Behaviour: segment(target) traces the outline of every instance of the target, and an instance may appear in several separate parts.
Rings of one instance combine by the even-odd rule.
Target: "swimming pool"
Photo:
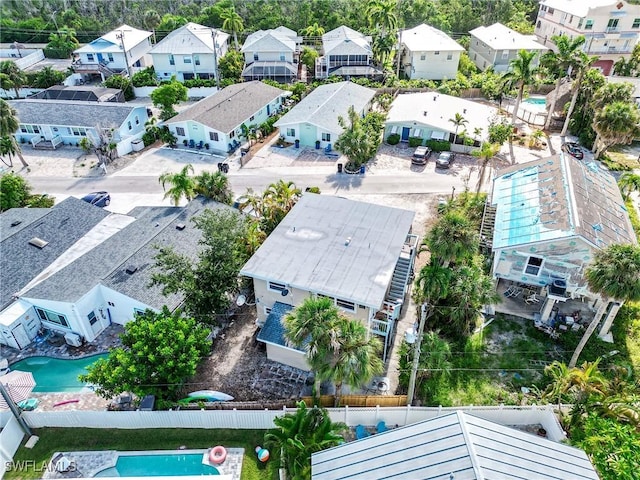
[[[526,103],[530,103],[529,104],[546,106],[546,99],[543,97],[529,97],[522,102]]]
[[[32,392],[74,392],[81,391],[85,385],[78,380],[78,375],[87,373],[86,367],[94,363],[101,358],[107,358],[108,354],[100,354],[78,359],[60,359],[42,356],[23,359],[11,365],[11,369],[31,372],[36,382],[36,386]]]
[[[202,464],[203,453],[190,453],[186,454],[182,453],[158,454],[137,454],[129,455],[121,452],[118,456],[115,467],[109,468],[98,473],[94,477],[152,477],[197,475],[206,476],[221,475],[215,467]]]

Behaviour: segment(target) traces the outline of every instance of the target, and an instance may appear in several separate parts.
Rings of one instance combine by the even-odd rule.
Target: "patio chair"
[[[386,425],[385,421],[382,421],[382,420],[378,422],[376,426],[376,431],[378,434],[381,433],[388,431],[388,427]]]
[[[535,293],[533,293],[524,300],[527,305],[528,303],[528,305],[540,303],[540,300]]]
[[[195,147],[195,143],[193,139],[192,139],[190,140],[189,141],[189,148],[193,148]]]
[[[201,140],[196,146],[197,149],[200,150],[203,148],[204,142]]]
[[[371,435],[366,429],[363,425],[357,425],[355,430],[356,438],[357,440],[362,439],[367,437]]]

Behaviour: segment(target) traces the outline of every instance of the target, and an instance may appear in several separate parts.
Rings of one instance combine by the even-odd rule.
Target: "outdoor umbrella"
[[[31,372],[12,371],[0,377],[0,382],[15,403],[28,399],[36,383]],[[0,410],[9,408],[3,396],[0,395]]]

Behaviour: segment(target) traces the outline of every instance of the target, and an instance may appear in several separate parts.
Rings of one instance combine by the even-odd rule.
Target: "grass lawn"
[[[186,429],[146,429],[138,430],[71,428],[44,428],[33,431],[40,439],[33,449],[27,449],[22,446],[16,453],[14,461],[29,461],[38,466],[48,463],[55,452],[61,451],[116,450],[122,451],[133,450],[174,450],[183,445],[190,449],[208,448],[220,444],[226,447],[245,448],[245,453],[242,468],[241,480],[274,480],[278,478],[276,463],[271,461],[264,465],[258,463],[254,450],[255,446],[261,445],[265,431],[261,430]],[[44,472],[32,470],[28,471],[10,471],[5,474],[4,479],[40,479]]]

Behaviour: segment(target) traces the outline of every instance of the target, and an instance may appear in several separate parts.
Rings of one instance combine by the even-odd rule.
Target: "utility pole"
[[[214,66],[214,72],[216,84],[216,88],[219,90],[220,89],[220,85],[218,69],[218,65],[217,46],[216,42],[217,32],[215,28],[211,28],[213,44]]]
[[[4,385],[0,381],[0,393],[6,402],[10,409],[13,414],[18,421],[21,427],[26,434],[30,436],[33,435],[29,427],[21,416],[20,412],[18,408],[12,398],[7,391]]]
[[[416,380],[421,350],[421,344],[427,313],[428,304],[423,303],[421,307],[421,314],[417,336],[415,341],[413,361],[409,384],[407,398],[408,405],[412,405],[415,391]]]
[[[397,51],[397,56],[398,56],[397,60],[396,73],[396,77],[399,78],[400,69],[400,65],[402,58],[402,29],[399,29],[399,41]]]
[[[131,78],[131,73],[127,57],[127,53],[124,42],[124,31],[120,31],[116,34],[116,38],[120,40],[124,55],[125,66],[127,71],[128,77]]]

